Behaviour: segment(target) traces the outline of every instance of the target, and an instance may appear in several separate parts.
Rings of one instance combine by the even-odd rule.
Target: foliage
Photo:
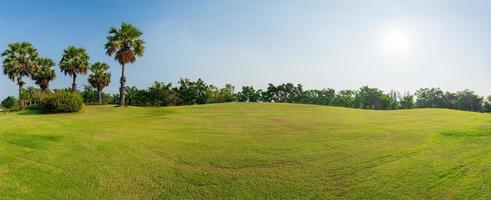
[[[424,88],[417,90],[415,94],[417,98],[416,103],[416,107],[421,108],[444,108],[444,92],[439,88]],[[448,94],[447,97],[448,99]]]
[[[477,95],[472,91],[467,89],[465,90],[456,92],[457,100],[454,107],[455,109],[471,111],[480,111],[483,102],[483,98]]]
[[[108,104],[113,103],[113,96],[109,94],[102,92],[100,93],[101,97],[101,103],[99,100],[99,93],[92,87],[88,85],[84,85],[84,90],[80,92],[81,95],[85,104]]]
[[[483,102],[482,109],[481,107],[481,112],[491,112],[491,95],[489,96],[487,96],[485,100]]]
[[[15,42],[17,43],[12,43],[8,45],[8,49],[4,51],[1,55],[5,58],[3,62],[3,73],[9,77],[13,81],[18,81],[18,83],[24,84],[24,82],[18,80],[25,76],[30,76],[35,71],[37,66],[36,62],[38,58],[38,53],[36,49],[30,43],[26,42]]]
[[[56,78],[56,74],[54,69],[52,68],[55,66],[55,62],[52,60],[48,58],[40,58],[36,61],[38,69],[32,74],[32,78],[35,82],[41,89],[45,91],[48,90],[49,86],[49,82],[55,79]]]
[[[1,55],[4,57],[3,66],[3,73],[9,77],[12,81],[16,81],[19,88],[18,91],[18,96],[21,101],[20,105],[22,109],[24,107],[24,103],[21,97],[22,90],[25,83],[22,79],[23,76],[31,77],[33,73],[37,70],[36,62],[38,58],[38,51],[28,42],[18,42],[9,44],[7,50],[3,51]]]
[[[152,106],[171,106],[178,105],[182,104],[179,96],[176,90],[177,89],[172,88],[172,84],[168,83],[168,84],[161,82],[155,82],[152,86],[148,88],[147,93],[147,102]]]
[[[83,99],[81,95],[75,92],[57,91],[53,93],[44,93],[41,98],[40,105],[43,112],[50,113],[60,113],[77,112],[81,110],[83,106]]]
[[[27,110],[33,111],[37,111],[42,110],[42,106],[38,104],[34,104],[27,106]]]
[[[189,105],[211,103],[231,102],[236,100],[236,95],[234,92],[234,87],[230,84],[226,84],[224,88],[217,88],[212,85],[207,85],[203,80],[199,79],[195,81],[192,81],[188,79],[180,79],[178,87],[172,87],[173,84],[161,82],[154,82],[154,84],[146,89],[138,89],[136,86],[124,88],[126,92],[125,105],[144,106],[166,106]],[[114,100],[119,100],[119,95],[115,94],[113,97]]]
[[[327,88],[329,89],[315,90],[307,90],[303,92],[300,99],[300,103],[312,104],[321,105],[332,105],[333,102],[335,97],[335,90],[333,89]]]
[[[236,95],[239,102],[257,102],[261,100],[261,90],[257,91],[252,87],[254,86],[243,86],[242,89],[243,90]]]
[[[267,88],[266,89],[266,90],[261,93],[261,100],[264,102],[278,102],[279,100],[277,88],[274,84],[270,83],[269,83]]]
[[[177,87],[177,91],[179,96],[182,100],[184,105],[203,104],[205,104],[212,95],[212,92],[210,86],[205,83],[202,79],[198,79],[197,81],[192,81],[188,79],[180,79],[179,83],[178,81],[179,86]]]
[[[22,99],[24,103],[25,101],[26,106],[39,103],[40,99],[40,97],[44,91],[43,91],[40,89],[31,86],[22,90],[21,97],[21,101]]]
[[[261,97],[263,102],[287,102],[291,103],[296,102],[300,102],[301,98],[302,98],[303,90],[302,85],[298,84],[299,85],[295,86],[291,83],[282,84],[277,86],[271,83],[269,83],[267,89],[261,93]]]
[[[99,62],[97,62],[89,67],[92,72],[93,73],[89,75],[88,81],[91,86],[97,90],[98,96],[98,103],[101,104],[103,103],[102,96],[102,90],[110,84],[111,80],[111,74],[108,70],[110,66],[105,63]]]
[[[414,96],[408,93],[404,95],[401,99],[399,103],[400,107],[400,109],[410,109],[414,108],[415,104],[414,103]]]
[[[14,108],[19,107],[19,103],[17,99],[13,96],[10,96],[6,97],[3,101],[2,99],[1,106],[6,109],[10,109]]]
[[[388,95],[383,93],[384,92],[376,88],[371,88],[367,86],[363,86],[365,87],[360,88],[356,95],[356,100],[357,98],[359,103],[360,108],[365,109],[387,109],[391,108],[391,99]]]
[[[488,100],[486,100],[485,102],[484,100],[481,111],[484,112],[491,112],[491,102]]]
[[[216,103],[231,102],[236,100],[236,96],[234,92],[235,88],[232,84],[226,84],[224,88],[219,89],[214,86],[210,86],[211,92],[212,93],[210,99],[207,101],[210,103]]]
[[[177,89],[172,87],[172,84],[168,83],[168,84],[161,82],[154,82],[154,84],[145,90],[141,90],[135,87],[136,86],[130,87],[125,88],[127,94],[125,100],[125,105],[142,106],[169,106],[182,105],[182,102],[177,92]],[[119,100],[119,96],[117,94],[113,96],[115,101]]]
[[[145,106],[147,105],[146,101],[147,97],[146,92],[145,90],[140,90],[134,86],[132,87],[126,87],[125,91],[126,91],[125,105],[132,105],[141,106]]]
[[[477,95],[473,91],[466,89],[455,93],[449,92],[444,92],[438,88],[424,88],[416,91],[417,100],[416,101],[416,107],[423,108],[444,108],[464,110],[471,111],[480,111],[483,107],[483,98]]]
[[[134,63],[136,59],[136,56],[143,56],[144,50],[144,42],[141,38],[142,34],[136,27],[130,24],[126,23],[122,23],[119,28],[111,27],[109,31],[109,35],[107,37],[107,43],[105,44],[106,54],[110,56],[115,55],[115,60],[121,64]]]
[[[357,99],[356,99],[358,91],[354,90],[340,90],[336,95],[334,98],[332,105],[338,106],[342,107],[355,108],[359,107],[359,103]]]
[[[77,90],[76,81],[77,74],[85,75],[87,72],[89,68],[89,56],[84,48],[78,48],[73,46],[69,46],[68,48],[64,50],[62,57],[59,63],[60,68],[63,73],[72,77],[73,78],[72,87],[72,91],[76,91]]]

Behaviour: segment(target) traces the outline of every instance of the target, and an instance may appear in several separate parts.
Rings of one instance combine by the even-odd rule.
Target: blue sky
[[[43,57],[49,57],[58,62],[65,47],[72,45],[86,48],[91,56],[91,62],[102,61],[111,65],[113,80],[107,91],[116,92],[121,68],[112,58],[105,55],[103,47],[109,26],[117,26],[122,22],[130,22],[141,29],[146,43],[146,54],[135,63],[127,67],[128,84],[146,88],[155,80],[175,83],[180,77],[199,78],[218,86],[231,83],[237,86],[250,85],[260,88],[265,87],[267,83],[281,83],[286,82],[301,83],[307,88],[355,89],[366,84],[386,90],[413,91],[422,87],[439,87],[452,91],[469,88],[484,96],[491,93],[491,1],[487,0],[379,0],[375,1],[369,0],[306,0],[228,1],[224,0],[196,1],[113,1],[106,0],[92,1],[28,1],[24,0],[14,1],[0,0],[0,51],[4,49],[9,42],[29,41],[37,48]],[[16,84],[2,75],[0,79],[0,96],[16,95]],[[70,78],[63,75],[56,66],[58,78],[51,85],[56,88],[70,86]],[[86,84],[86,77],[79,77],[79,86]]]

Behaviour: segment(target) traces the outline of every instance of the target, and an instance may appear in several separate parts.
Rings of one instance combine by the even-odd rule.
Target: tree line
[[[127,95],[124,104],[136,106],[172,106],[202,104],[228,102],[271,102],[292,103],[324,105],[353,108],[377,110],[388,110],[422,108],[444,108],[480,112],[491,112],[491,98],[485,99],[477,94],[473,91],[468,89],[455,92],[444,91],[439,88],[425,88],[419,89],[413,94],[407,92],[403,94],[396,91],[391,91],[387,93],[377,88],[364,86],[356,90],[341,90],[337,91],[331,88],[319,89],[304,89],[301,84],[286,83],[277,85],[270,84],[264,89],[256,89],[252,86],[243,86],[240,91],[235,91],[235,87],[231,84],[226,84],[223,88],[219,88],[211,84],[206,84],[201,78],[194,81],[189,79],[180,79],[175,87],[171,83],[155,82],[146,89],[139,89],[134,86],[125,88]],[[86,86],[82,94],[86,103],[97,103],[96,93],[92,87]],[[103,93],[104,103],[118,103],[120,99],[118,94],[111,95]]]
[[[318,90],[316,89],[303,90],[302,84],[295,85],[291,83],[276,85],[270,83],[265,90],[260,89],[256,90],[251,86],[244,86],[241,91],[237,93],[237,100],[243,102],[281,102],[311,104],[337,106],[342,107],[366,109],[379,110],[410,109],[415,108],[445,108],[470,111],[483,112],[487,112],[491,111],[491,98],[485,99],[477,94],[473,91],[468,89],[455,92],[443,91],[439,88],[422,88],[417,90],[414,94],[406,93],[402,94],[396,91],[392,91],[386,93],[379,89],[366,86],[361,87],[357,90],[344,90],[336,91],[330,88]]]
[[[244,86],[237,92],[232,84],[227,84],[222,88],[206,83],[201,79],[193,80],[181,78],[174,87],[172,83],[156,82],[146,89],[140,89],[134,86],[127,86],[123,89],[126,96],[124,105],[141,106],[174,106],[229,102],[270,102],[324,105],[352,108],[379,110],[388,110],[422,108],[444,108],[480,112],[491,112],[491,98],[485,99],[469,89],[455,92],[444,91],[439,88],[425,88],[419,89],[413,94],[407,92],[403,94],[396,91],[385,92],[377,88],[364,86],[356,90],[336,90],[331,88],[319,89],[306,89],[300,84],[287,83],[276,85],[270,83],[265,89],[256,89],[252,86]],[[121,104],[120,94],[107,94],[100,89],[110,82],[110,73],[104,73],[105,78],[94,78],[99,70],[106,71],[108,67],[100,63],[95,63],[91,67],[94,74],[89,77],[89,85],[85,85],[83,90],[78,91],[86,104]],[[35,88],[31,86],[21,90],[20,99],[28,105],[36,104],[44,90],[40,88]],[[54,89],[56,90],[72,91],[74,88]],[[91,81],[91,79],[106,80],[104,81]]]

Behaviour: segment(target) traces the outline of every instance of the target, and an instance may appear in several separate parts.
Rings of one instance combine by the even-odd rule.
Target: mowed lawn
[[[28,112],[0,114],[0,199],[181,199],[185,198],[204,199],[238,198],[245,199],[283,198],[358,199],[491,199],[491,115],[442,109],[424,109],[389,111],[373,111],[309,105],[258,103],[228,103],[197,106],[154,108],[131,107],[124,109],[107,106],[86,106],[81,113],[42,115]]]

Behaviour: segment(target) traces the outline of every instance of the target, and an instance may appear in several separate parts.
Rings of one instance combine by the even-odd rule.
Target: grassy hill
[[[156,108],[144,108],[132,107],[121,109],[108,106],[88,106],[81,113],[69,114],[40,115],[28,112],[0,114],[0,198],[45,199],[92,199],[207,198],[211,199],[240,197],[253,199],[259,196],[264,198],[403,199],[455,199],[491,199],[491,115],[440,109],[424,109],[389,111],[374,111],[318,106],[289,104],[231,103],[199,106]]]

